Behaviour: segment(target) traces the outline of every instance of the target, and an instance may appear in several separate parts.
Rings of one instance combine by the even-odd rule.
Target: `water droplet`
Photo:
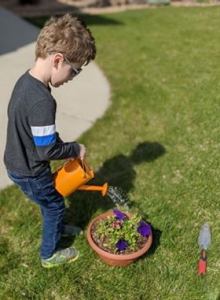
[[[127,204],[125,203],[129,201],[129,198],[127,194],[120,188],[112,186],[109,186],[106,194],[112,201],[117,207],[122,206],[124,207],[127,212],[129,208]]]

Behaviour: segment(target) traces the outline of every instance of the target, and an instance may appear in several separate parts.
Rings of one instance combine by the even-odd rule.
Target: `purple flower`
[[[129,245],[128,242],[124,241],[126,240],[121,240],[121,238],[115,245],[116,249],[117,247],[119,251],[125,250]]]
[[[144,237],[149,236],[151,233],[151,229],[150,225],[143,221],[141,221],[139,227],[138,226],[137,232],[143,236]]]
[[[126,215],[121,212],[122,211],[117,210],[113,210],[114,213],[116,217],[116,219],[121,220],[125,220],[126,219]]]

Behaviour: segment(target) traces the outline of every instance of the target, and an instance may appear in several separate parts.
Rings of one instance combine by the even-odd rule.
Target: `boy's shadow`
[[[134,169],[134,165],[144,162],[150,162],[155,160],[166,153],[166,151],[163,145],[157,142],[147,142],[147,141],[137,145],[137,147],[127,156],[120,154],[106,161],[95,173],[95,178],[88,183],[92,185],[101,185],[106,182],[107,182],[109,186],[117,187],[123,190],[127,194],[133,187],[133,183],[137,174]],[[116,205],[107,197],[102,197],[101,193],[97,192],[77,191],[68,197],[68,204],[64,221],[65,223],[77,225],[84,229],[95,213],[98,211],[102,212],[111,209]],[[133,205],[129,202],[129,206]]]

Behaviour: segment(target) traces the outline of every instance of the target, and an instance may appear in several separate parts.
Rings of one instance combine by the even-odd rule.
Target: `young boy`
[[[84,146],[75,142],[64,143],[56,131],[55,117],[56,113],[56,102],[51,93],[50,86],[58,87],[72,79],[82,71],[81,67],[95,58],[96,52],[95,41],[90,31],[82,21],[67,14],[59,18],[52,18],[45,24],[38,37],[35,51],[36,59],[33,67],[24,74],[15,85],[8,107],[8,120],[7,139],[4,157],[6,168],[10,179],[20,187],[24,194],[40,206],[43,220],[43,229],[41,251],[41,260],[42,266],[48,268],[68,262],[73,262],[79,257],[79,251],[73,247],[62,249],[57,249],[61,234],[79,234],[81,230],[79,227],[64,225],[62,222],[65,210],[64,198],[56,191],[50,167],[50,160],[58,160],[69,159],[78,157],[83,160],[86,150]]]

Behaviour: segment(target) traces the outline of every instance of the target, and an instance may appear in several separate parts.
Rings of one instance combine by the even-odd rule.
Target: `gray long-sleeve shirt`
[[[79,152],[79,144],[75,142],[64,143],[60,138],[56,130],[55,118],[56,112],[56,101],[52,96],[49,88],[48,88],[40,81],[30,75],[28,71],[18,80],[15,86],[8,106],[8,122],[6,146],[4,156],[4,161],[7,169],[13,172],[16,172],[25,176],[35,176],[44,170],[48,166],[50,161],[64,159],[78,156]]]

